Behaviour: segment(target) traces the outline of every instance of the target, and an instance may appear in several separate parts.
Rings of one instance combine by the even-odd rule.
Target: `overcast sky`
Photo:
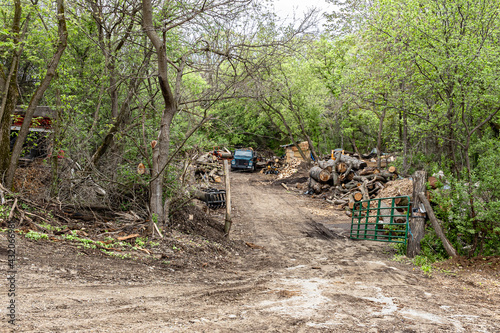
[[[333,8],[333,4],[328,3],[324,0],[273,0],[275,12],[283,19],[287,18],[292,19],[295,11],[296,16],[301,17],[303,12],[307,10],[312,7],[316,7],[322,10],[323,13],[325,11],[330,12]]]

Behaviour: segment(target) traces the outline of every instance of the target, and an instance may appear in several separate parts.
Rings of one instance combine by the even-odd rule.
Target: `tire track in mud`
[[[238,174],[233,180],[235,190],[232,194],[234,208],[240,218],[235,219],[234,224],[237,229],[239,225],[244,225],[247,232],[242,234],[252,242],[263,247],[275,256],[279,256],[280,260],[299,259],[306,261],[321,255],[324,251],[318,251],[318,246],[309,244],[311,240],[315,241],[314,238],[306,237],[307,233],[311,234],[311,224],[316,222],[310,212],[300,208],[304,203],[302,198],[284,195],[282,189],[269,186],[264,186],[258,182],[250,182],[251,175],[245,174]]]
[[[276,264],[268,284],[269,294],[278,294],[282,291],[289,291],[290,297],[280,298],[269,297],[252,307],[257,313],[286,318],[290,324],[298,320],[304,330],[326,330],[347,332],[356,331],[404,331],[411,332],[442,331],[465,332],[479,327],[493,333],[499,326],[487,319],[491,313],[483,318],[473,312],[483,312],[477,306],[470,312],[469,305],[462,299],[459,303],[455,296],[435,285],[418,270],[399,263],[388,261],[390,248],[386,244],[366,241],[355,241],[330,234],[318,227],[318,223],[326,221],[324,217],[315,216],[306,210],[309,198],[286,193],[283,189],[252,180],[252,175],[240,174],[232,178],[235,190],[234,205],[239,215],[234,225],[243,229],[239,234],[266,248],[260,256],[266,255]],[[257,266],[255,274],[259,274]]]

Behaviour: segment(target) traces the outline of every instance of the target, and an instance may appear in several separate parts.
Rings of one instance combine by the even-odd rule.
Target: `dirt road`
[[[283,187],[270,185],[263,174],[233,173],[232,186],[234,204],[232,238],[246,241],[253,249],[249,252],[229,253],[222,268],[201,268],[197,270],[178,271],[127,260],[59,254],[55,245],[49,254],[38,244],[26,242],[18,276],[18,331],[30,332],[320,332],[500,332],[500,296],[491,292],[499,286],[493,282],[467,281],[455,275],[437,274],[429,277],[413,266],[390,260],[393,256],[390,246],[374,242],[349,240],[341,227],[348,221],[342,213],[320,205],[317,200],[295,193],[288,193]],[[2,295],[2,304],[6,304],[6,295]],[[0,329],[8,325],[2,321]],[[324,224],[332,231],[325,230]]]

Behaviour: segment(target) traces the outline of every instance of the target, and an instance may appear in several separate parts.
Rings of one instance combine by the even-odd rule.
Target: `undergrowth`
[[[430,277],[433,270],[432,265],[436,262],[448,259],[448,257],[438,238],[439,243],[436,242],[436,237],[435,232],[428,230],[421,242],[421,254],[416,256],[412,259],[406,257],[407,246],[403,243],[397,243],[391,244],[396,251],[393,260],[400,262],[410,263],[420,268],[424,274]]]

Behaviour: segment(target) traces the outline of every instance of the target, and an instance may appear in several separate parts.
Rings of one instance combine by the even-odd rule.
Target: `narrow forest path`
[[[428,277],[413,266],[391,261],[390,246],[381,243],[349,240],[338,228],[332,233],[322,227],[346,223],[346,218],[339,212],[311,208],[318,202],[306,196],[287,192],[283,187],[270,185],[264,174],[232,173],[233,205],[233,226],[231,238],[246,241],[254,249],[248,254],[233,254],[226,269],[212,269],[184,272],[157,272],[155,267],[150,267],[149,279],[116,283],[110,282],[83,283],[79,280],[57,279],[56,264],[43,264],[35,261],[29,266],[23,267],[19,291],[19,324],[26,332],[250,332],[500,332],[500,295],[491,293],[489,286],[465,286],[456,277],[443,275]],[[127,261],[123,261],[124,269],[140,269]],[[87,269],[94,270],[99,263],[89,263]]]

